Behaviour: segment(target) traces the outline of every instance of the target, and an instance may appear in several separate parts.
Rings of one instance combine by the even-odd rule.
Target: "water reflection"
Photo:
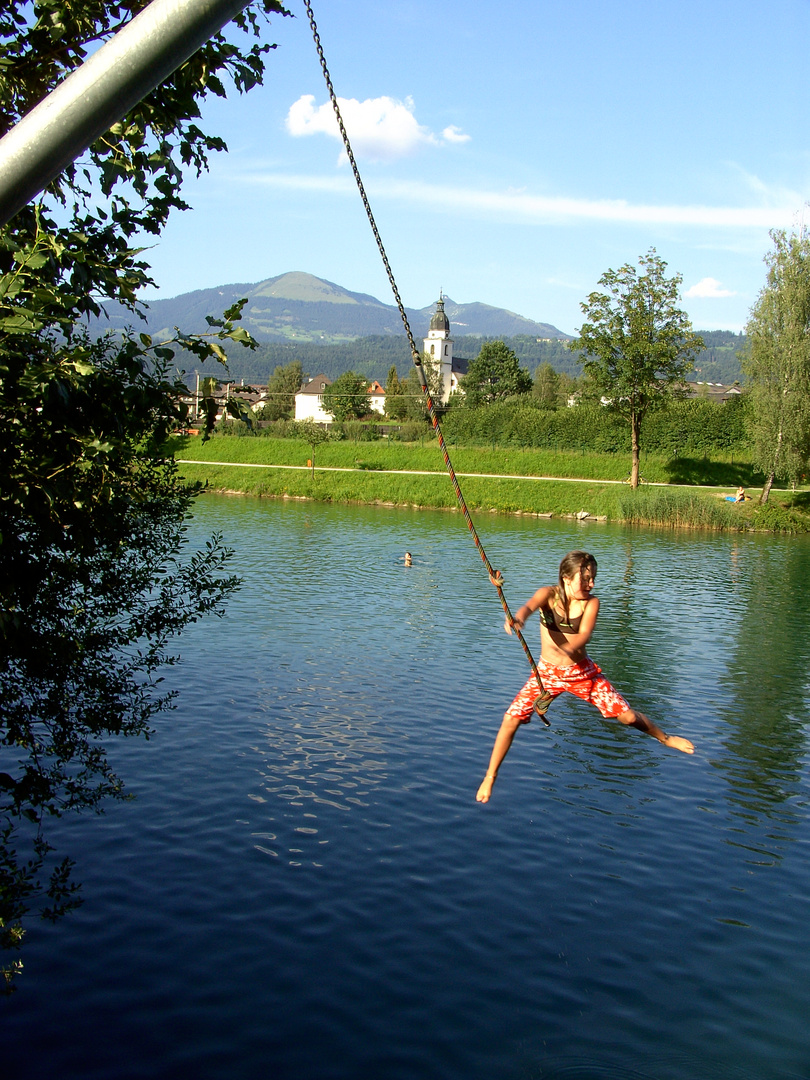
[[[806,678],[810,656],[810,631],[806,619],[808,597],[806,544],[800,542],[750,548],[743,557],[736,546],[731,550],[730,584],[742,602],[734,633],[728,636],[728,668],[722,679],[723,701],[720,715],[728,731],[722,738],[724,753],[713,762],[729,783],[729,805],[742,833],[748,835],[768,823],[796,826],[806,803],[802,797],[802,777],[807,754],[807,725],[810,718]],[[753,855],[766,859],[779,858],[790,831],[768,832],[761,846],[750,849]]]

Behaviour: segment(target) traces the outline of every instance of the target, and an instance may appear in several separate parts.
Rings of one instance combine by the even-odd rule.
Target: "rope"
[[[507,623],[514,631],[522,646],[540,690],[540,694],[534,703],[534,709],[544,722],[550,724],[545,714],[553,698],[545,690],[532,654],[519,627],[515,623],[503,591],[503,576],[492,567],[474,525],[450,459],[430,392],[420,353],[417,348],[399,292],[360,174],[343,121],[319,36],[310,0],[304,0],[306,10],[319,60],[345,149],[396,303],[408,340],[413,362],[416,367],[429,416],[440,446],[457,501],[492,584],[497,590]]]

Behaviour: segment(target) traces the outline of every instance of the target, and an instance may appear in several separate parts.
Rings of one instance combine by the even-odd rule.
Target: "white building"
[[[368,391],[369,397],[369,410],[381,414],[385,414],[385,391],[379,382],[375,381],[371,383]]]
[[[467,360],[453,360],[453,340],[450,336],[450,322],[444,310],[444,299],[441,291],[436,310],[431,319],[428,335],[423,341],[425,353],[432,359],[441,375],[442,385],[441,401],[446,404],[452,392],[459,388],[459,378],[467,372]]]
[[[295,420],[313,420],[319,423],[333,423],[333,415],[323,409],[323,393],[327,386],[331,385],[331,381],[326,375],[319,375],[314,378],[295,395]]]

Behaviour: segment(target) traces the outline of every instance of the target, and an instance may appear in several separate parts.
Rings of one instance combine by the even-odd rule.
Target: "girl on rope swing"
[[[602,674],[600,669],[588,656],[585,648],[593,633],[599,609],[599,599],[592,595],[597,569],[595,557],[583,551],[572,551],[561,560],[558,585],[543,587],[504,624],[505,631],[511,634],[513,625],[522,629],[530,614],[539,610],[541,626],[541,658],[537,666],[544,689],[551,699],[566,691],[593,703],[605,718],[612,718],[647,733],[663,744],[689,754],[694,752],[694,745],[687,739],[667,734],[644,715],[631,707]],[[510,747],[519,725],[529,722],[540,691],[536,678],[532,675],[505,713],[493,748],[487,773],[477,792],[477,802],[488,802],[500,766]]]

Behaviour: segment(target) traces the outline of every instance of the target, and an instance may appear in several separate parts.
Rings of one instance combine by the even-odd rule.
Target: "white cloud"
[[[462,143],[470,141],[471,136],[462,132],[456,125],[451,125],[442,130],[442,136],[447,142],[454,143]]]
[[[562,196],[534,196],[523,190],[486,191],[481,189],[413,181],[374,178],[366,184],[369,196],[401,203],[405,202],[444,212],[465,213],[529,224],[564,224],[577,221],[613,224],[667,225],[713,229],[765,229],[789,227],[795,214],[795,205],[732,207],[719,206],[634,204],[624,200],[579,199]],[[302,189],[354,193],[355,189],[348,179],[339,182],[336,177],[256,172],[251,175],[241,174],[244,181],[295,190]]]
[[[711,277],[706,277],[691,287],[683,294],[685,298],[722,298],[737,295],[734,291],[722,288],[719,281]]]
[[[386,96],[363,100],[338,98],[339,109],[354,152],[359,157],[385,162],[415,153],[421,146],[465,142],[470,138],[453,125],[444,129],[442,137],[438,137],[415,119],[413,99],[409,97],[402,101]],[[303,95],[291,106],[286,119],[287,130],[294,137],[322,134],[340,140],[341,136],[330,101],[316,108],[314,95]],[[346,161],[344,152],[339,160]]]

